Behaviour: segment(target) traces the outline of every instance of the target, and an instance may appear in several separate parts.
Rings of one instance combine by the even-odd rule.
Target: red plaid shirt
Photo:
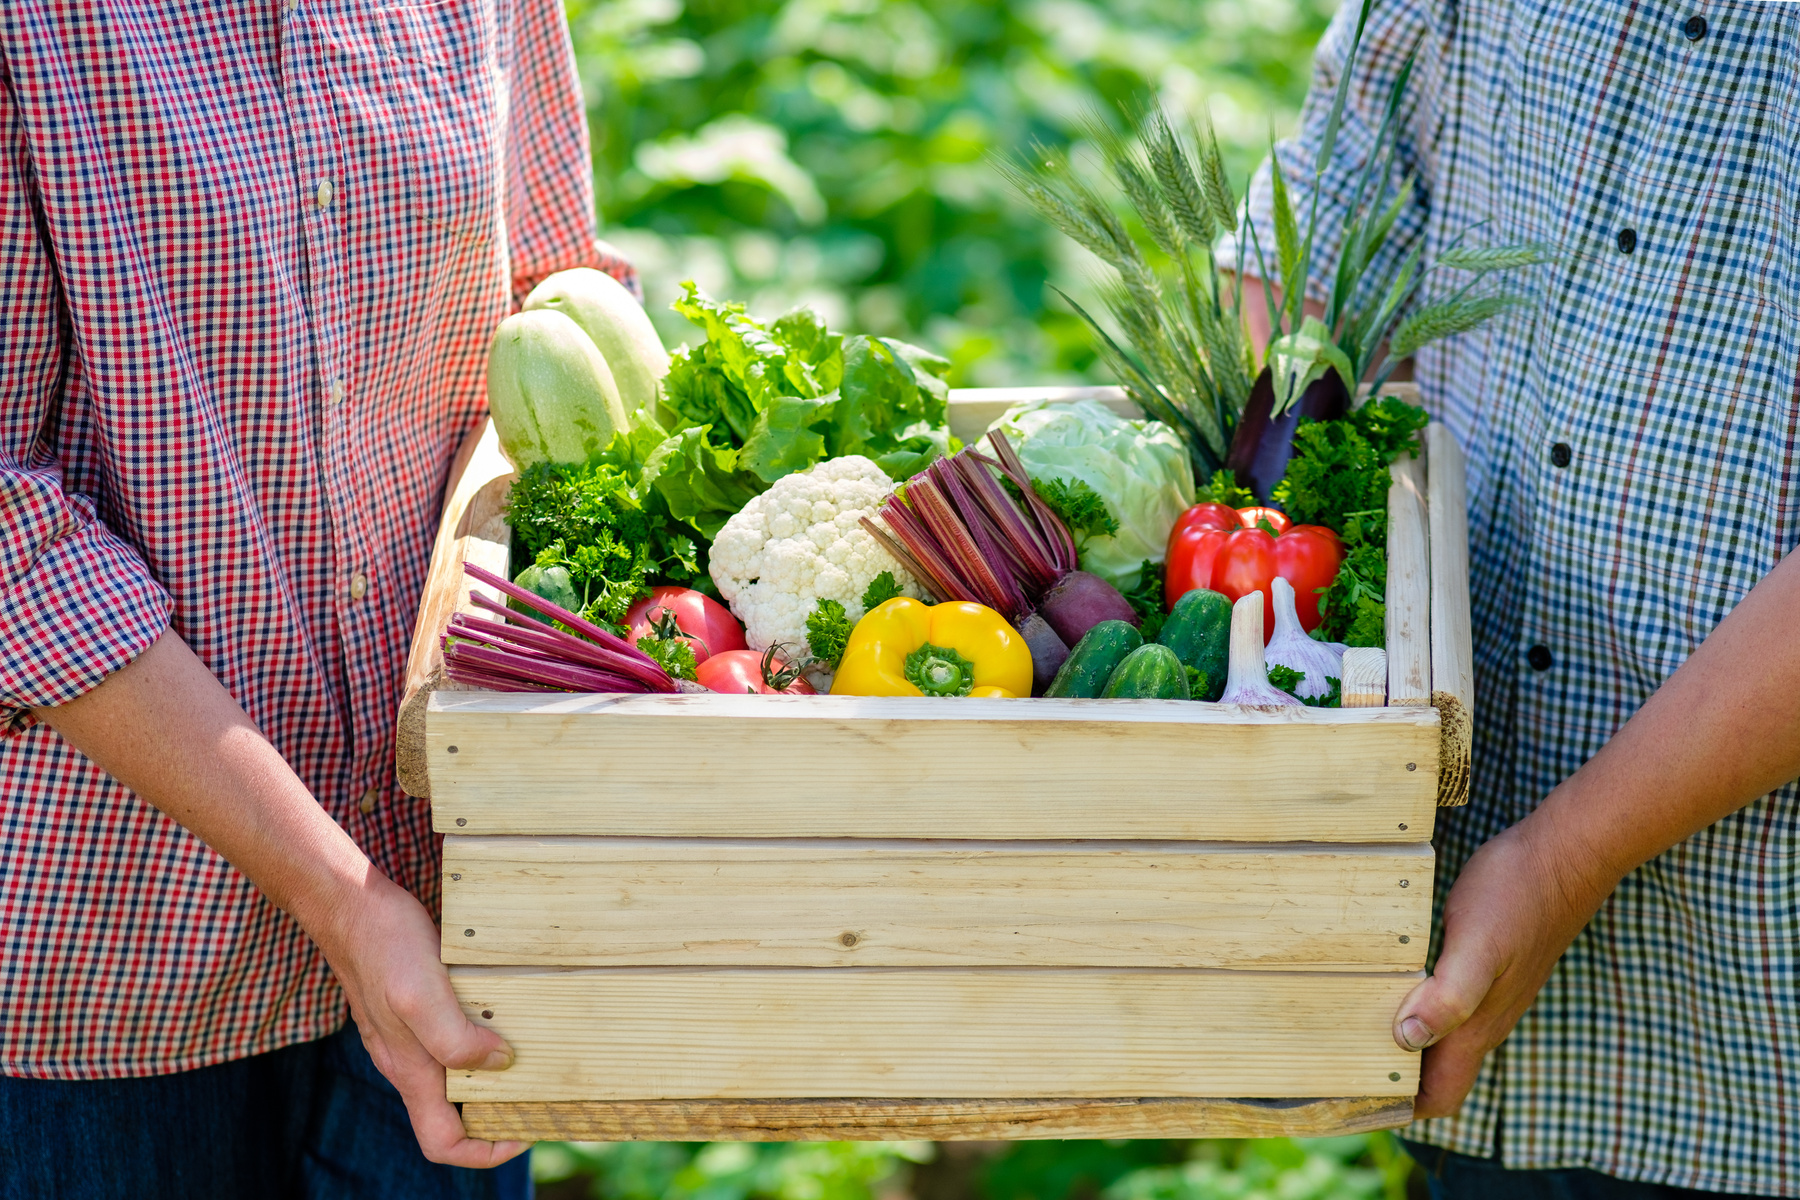
[[[322,959],[300,929],[211,850],[22,713],[82,695],[173,627],[212,669],[326,807],[389,875],[435,906],[437,853],[426,808],[393,786],[391,727],[451,453],[483,412],[485,350],[492,327],[543,274],[586,263],[630,274],[594,240],[590,167],[580,92],[559,0],[312,0],[171,4],[148,0],[5,0],[0,5],[0,724],[0,926],[0,1074],[64,1078],[135,1076],[192,1068],[326,1035],[342,1023],[345,1004]]]

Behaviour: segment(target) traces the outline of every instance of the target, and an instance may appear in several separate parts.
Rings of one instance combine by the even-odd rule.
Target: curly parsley
[[[1273,497],[1295,524],[1322,524],[1340,533],[1346,557],[1320,604],[1324,619],[1313,637],[1355,646],[1382,647],[1385,633],[1386,535],[1389,464],[1403,452],[1415,452],[1428,417],[1424,410],[1389,396],[1357,408],[1341,421],[1303,421],[1294,435],[1294,456]]]
[[[506,501],[506,518],[519,541],[527,568],[564,570],[584,616],[617,625],[634,599],[656,583],[689,584],[702,574],[700,552],[689,531],[670,517],[659,497],[642,498],[629,477],[612,464],[537,464],[528,467],[512,485]]]

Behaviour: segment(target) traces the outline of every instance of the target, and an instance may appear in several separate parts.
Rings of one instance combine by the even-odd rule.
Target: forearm
[[[134,661],[89,692],[65,705],[37,710],[36,715],[100,767],[212,846],[318,939],[330,939],[344,912],[364,889],[384,883],[357,846],[319,804],[253,722],[172,630]]]
[[[1547,798],[1518,829],[1572,895],[1596,907],[1627,872],[1736,809],[1800,775],[1800,635],[1796,635],[1795,614],[1800,612],[1800,556],[1791,556],[1769,573],[1598,753]]]
[[[488,1143],[467,1138],[456,1110],[445,1099],[444,1068],[504,1069],[512,1052],[496,1034],[473,1025],[463,1013],[439,958],[439,931],[418,901],[380,873],[316,800],[231,696],[176,635],[166,632],[152,647],[90,692],[64,705],[37,710],[37,716],[110,774],[207,842],[298,921],[319,945],[341,986],[376,1065],[401,1091],[424,1152],[435,1161],[474,1167],[494,1166],[524,1149],[521,1143]]]

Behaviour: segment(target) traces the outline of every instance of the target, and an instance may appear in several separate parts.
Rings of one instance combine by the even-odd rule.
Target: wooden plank
[[[1431,575],[1426,507],[1425,461],[1411,455],[1392,465],[1387,542],[1388,572],[1385,594],[1386,622],[1385,638],[1388,667],[1387,703],[1391,706],[1429,706],[1431,699],[1430,581]]]
[[[738,1141],[917,1140],[1312,1137],[1364,1133],[1411,1122],[1413,1106],[1409,1098],[1373,1097],[1286,1100],[1133,1098],[1010,1100],[791,1100],[498,1103],[474,1102],[463,1105],[462,1121],[469,1136],[492,1140],[669,1141]]]
[[[435,691],[457,688],[443,677],[441,637],[453,613],[473,611],[469,598],[472,585],[462,572],[465,560],[507,576],[511,533],[502,516],[505,496],[515,473],[501,452],[492,422],[486,420],[462,442],[449,474],[443,512],[414,629],[403,695],[396,722],[396,771],[401,788],[411,796],[430,798],[430,779],[424,749],[426,703]]]
[[[1142,415],[1135,403],[1128,399],[1123,389],[1116,386],[1036,386],[1026,387],[951,389],[946,413],[952,434],[969,444],[981,439],[989,426],[1015,404],[1033,401],[1069,403],[1085,400],[1097,401],[1122,416],[1136,418]]]
[[[433,696],[427,730],[435,828],[444,833],[638,836],[984,838],[1388,842],[1427,838],[1436,795],[1437,711],[1287,708],[1262,711],[1237,706],[1151,700],[1029,700],[703,695],[557,697],[472,693]]]
[[[482,837],[450,836],[444,844],[443,958],[446,963],[548,966],[1115,966],[1402,971],[1423,969],[1429,927],[1433,857],[1431,846],[1248,846],[1212,843],[1066,843]]]
[[[451,980],[469,1018],[502,1033],[517,1054],[505,1072],[448,1071],[451,1101],[875,1098],[1043,1098],[1139,1096],[1277,1098],[1309,1094],[1406,1097],[1416,1094],[1419,1056],[1398,1048],[1391,1035],[1392,1015],[1421,973],[1337,974],[1090,969],[555,969],[452,967]]]
[[[1464,454],[1447,425],[1435,421],[1427,427],[1431,591],[1432,703],[1440,712],[1442,745],[1440,750],[1439,803],[1450,807],[1467,803],[1469,791],[1472,743],[1474,681],[1469,599],[1469,553]]]
[[[1379,648],[1363,648],[1351,647],[1344,652],[1341,685],[1341,705],[1346,708],[1385,707],[1386,695],[1388,671],[1385,651]]]

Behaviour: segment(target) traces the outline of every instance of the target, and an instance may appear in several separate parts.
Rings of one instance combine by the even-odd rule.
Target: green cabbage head
[[[1034,482],[1057,478],[1085,483],[1102,498],[1119,527],[1116,535],[1091,537],[1083,547],[1079,565],[1123,590],[1136,584],[1143,561],[1164,562],[1169,532],[1178,516],[1193,503],[1195,486],[1188,453],[1176,433],[1158,421],[1124,419],[1094,400],[1071,403],[1035,401],[1014,406],[990,427],[1007,433]]]

